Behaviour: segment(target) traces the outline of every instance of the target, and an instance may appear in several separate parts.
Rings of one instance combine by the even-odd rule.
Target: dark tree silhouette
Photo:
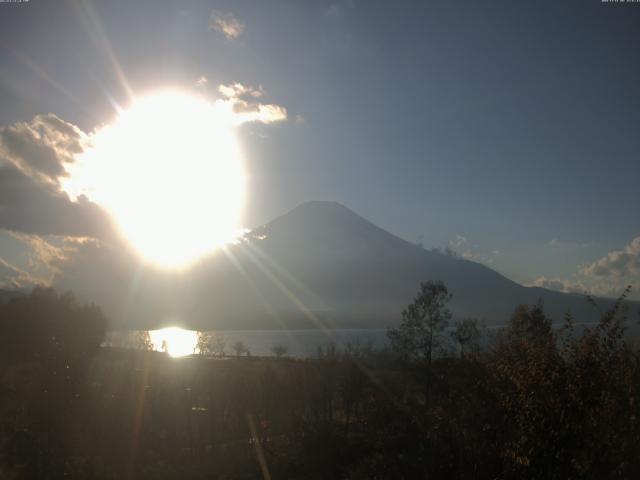
[[[104,338],[106,327],[106,320],[99,308],[93,305],[79,306],[71,292],[59,296],[52,288],[36,287],[30,295],[14,298],[5,305],[0,305],[0,362],[4,367],[17,363],[36,362],[46,364],[52,368],[62,365],[66,369],[70,368],[78,361],[85,359],[99,347]]]
[[[531,307],[527,305],[518,305],[511,317],[507,327],[506,333],[511,339],[518,340],[532,340],[546,337],[551,334],[551,328],[552,322],[550,318],[545,315],[542,303],[540,301]]]
[[[277,344],[279,345],[274,345],[271,349],[271,351],[275,356],[279,358],[287,354],[288,352],[288,348],[284,345]]]
[[[248,353],[248,349],[246,345],[242,341],[238,340],[239,341],[234,342],[232,346],[232,348],[236,354],[236,356],[240,356],[246,353]]]
[[[479,348],[479,340],[482,333],[477,319],[466,319],[455,322],[453,331],[451,333],[452,338],[458,345],[460,349],[460,354],[462,358],[469,354],[476,354]]]
[[[37,287],[28,295],[15,298],[5,305],[0,306],[0,389],[12,392],[12,402],[3,404],[3,433],[8,439],[9,451],[14,453],[22,451],[26,441],[30,445],[30,456],[27,460],[22,454],[15,455],[10,461],[26,463],[27,476],[38,478],[46,472],[46,478],[60,478],[64,477],[67,443],[63,433],[73,418],[78,407],[87,395],[82,380],[90,359],[103,341],[107,320],[96,306],[80,306],[70,292],[59,296],[53,289]]]
[[[214,354],[213,341],[213,333],[206,331],[200,331],[197,335],[197,340],[196,344],[194,348],[194,353],[207,356]]]
[[[421,360],[430,365],[433,359],[433,355],[437,348],[441,347],[444,341],[443,332],[446,328],[451,317],[451,311],[446,307],[452,296],[442,282],[429,281],[421,283],[419,291],[412,303],[405,308],[402,313],[402,321],[399,327],[390,329],[388,335],[392,348],[403,358],[409,361]]]

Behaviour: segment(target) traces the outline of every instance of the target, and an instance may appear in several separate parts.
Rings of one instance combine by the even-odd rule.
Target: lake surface
[[[249,349],[252,355],[264,356],[273,355],[271,349],[277,345],[286,347],[289,355],[301,357],[310,357],[317,356],[319,347],[325,350],[334,346],[337,351],[344,351],[349,344],[364,347],[368,345],[376,349],[386,346],[387,342],[387,329],[342,329],[338,330],[263,330],[237,331],[221,331],[227,340],[227,349],[231,354],[231,345],[237,341],[242,341]]]
[[[336,352],[344,351],[349,346],[362,348],[370,346],[375,349],[384,348],[387,344],[386,329],[337,329],[333,330],[220,330],[211,333],[222,334],[226,342],[225,355],[234,355],[232,345],[237,342],[242,342],[253,356],[273,356],[272,348],[276,346],[285,347],[289,356],[302,357],[316,357],[320,348],[324,351],[328,348],[335,348]],[[128,348],[137,348],[135,337],[144,332],[136,331],[125,332],[118,331],[109,333],[103,345]],[[160,345],[153,345],[157,350],[161,350]],[[191,349],[195,348],[195,338]],[[150,332],[152,337],[155,337],[154,332]],[[172,341],[167,339],[168,344]]]
[[[308,329],[294,330],[218,330],[210,333],[221,334],[225,341],[225,355],[235,355],[233,345],[237,342],[242,342],[252,356],[274,356],[272,349],[277,346],[284,347],[287,355],[297,357],[317,357],[320,349],[324,352],[331,348],[338,353],[351,348],[367,348],[380,349],[388,346],[387,329],[383,328],[376,329],[343,329],[321,330]],[[135,339],[147,331],[113,331],[108,333],[103,345],[108,346],[128,348],[140,348],[140,342]],[[197,331],[183,330],[179,337],[181,355],[190,354],[195,350],[197,338]],[[499,326],[487,326],[479,343],[485,344],[491,341]],[[579,336],[586,327],[594,327],[595,323],[576,323],[574,334]],[[163,349],[160,341],[154,339],[160,331],[151,331],[150,334],[154,348],[159,351]],[[631,324],[627,333],[638,337],[639,331],[638,327]],[[173,339],[167,337],[170,354],[176,346],[171,344]],[[554,324],[552,328],[557,329],[561,328],[563,324]]]

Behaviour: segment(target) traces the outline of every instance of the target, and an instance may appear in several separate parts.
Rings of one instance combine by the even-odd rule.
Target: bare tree
[[[242,341],[238,340],[232,345],[232,348],[238,357],[248,352],[248,349],[246,345]]]
[[[477,353],[479,346],[479,341],[481,334],[481,329],[478,320],[470,318],[457,321],[455,322],[453,331],[451,332],[451,336],[454,342],[458,344],[461,358],[465,358],[469,354]]]
[[[197,334],[197,340],[196,344],[194,348],[194,353],[197,353],[201,355],[206,356],[213,354],[213,336],[212,332],[206,331],[199,331]]]
[[[153,350],[154,347],[149,331],[145,330],[141,330],[137,331],[131,332],[130,340],[129,344],[131,348],[141,350]]]
[[[226,338],[223,334],[219,332],[215,332],[212,336],[211,343],[213,354],[221,357],[225,356],[225,350],[227,342]]]
[[[280,358],[288,353],[288,348],[287,346],[278,344],[279,345],[275,345],[271,348],[271,352],[277,357]]]
[[[402,321],[399,327],[389,329],[388,335],[392,348],[404,358],[409,361],[421,360],[430,365],[432,361],[434,352],[443,345],[444,339],[443,332],[446,328],[452,312],[446,307],[452,296],[445,285],[441,282],[428,281],[421,283],[419,291],[412,303],[405,308],[402,313]]]

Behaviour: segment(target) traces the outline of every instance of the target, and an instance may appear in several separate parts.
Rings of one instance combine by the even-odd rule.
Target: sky
[[[249,109],[256,116],[236,126],[247,173],[247,193],[242,222],[248,229],[262,224],[309,200],[336,200],[393,234],[429,248],[451,248],[462,256],[480,262],[525,285],[616,296],[627,283],[636,283],[640,292],[640,158],[640,3],[577,1],[320,1],[87,1],[73,2],[33,0],[0,4],[0,283],[8,288],[55,282],[76,252],[91,241],[106,242],[110,224],[103,210],[87,198],[71,199],[61,190],[60,170],[82,152],[92,134],[115,119],[118,109],[127,107],[132,99],[164,88],[180,89]]]

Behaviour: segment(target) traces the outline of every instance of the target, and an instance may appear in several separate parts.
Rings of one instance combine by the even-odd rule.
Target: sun
[[[180,357],[196,353],[196,349],[198,337],[197,332],[176,327],[170,327],[162,329],[150,331],[149,333],[154,350],[161,351],[166,351],[171,357]]]
[[[237,236],[240,231],[240,218],[244,202],[245,182],[242,158],[233,129],[234,120],[229,112],[201,98],[175,91],[165,91],[139,99],[128,109],[120,113],[114,123],[98,130],[90,139],[90,145],[68,169],[68,176],[62,187],[72,196],[83,194],[107,210],[131,245],[146,259],[166,267],[179,267],[187,265]]]

